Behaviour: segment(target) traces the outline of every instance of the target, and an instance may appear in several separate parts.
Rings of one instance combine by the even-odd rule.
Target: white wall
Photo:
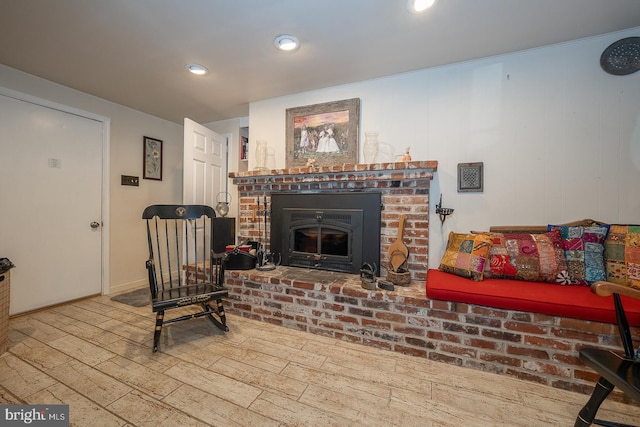
[[[640,179],[640,72],[626,76],[610,76],[599,68],[599,55],[611,43],[623,37],[640,35],[640,28],[544,48],[457,64],[256,102],[250,104],[250,147],[255,148],[255,140],[263,139],[276,149],[276,167],[285,167],[285,108],[357,97],[361,99],[361,131],[378,130],[381,142],[389,148],[388,159],[400,154],[410,145],[413,160],[439,160],[439,170],[432,184],[432,202],[443,192],[445,206],[457,209],[442,228],[433,211],[435,203],[431,204],[430,266],[438,266],[448,231],[485,229],[494,224],[539,224],[568,221],[589,217],[609,222],[640,223],[640,200],[636,186]],[[144,231],[140,217],[142,210],[151,203],[180,203],[182,191],[182,126],[21,72],[0,64],[0,86],[111,118],[110,193],[110,285],[112,290],[146,282]],[[142,176],[142,139],[144,135],[164,140],[164,176],[161,182],[141,179],[140,187],[120,186],[120,174]],[[456,163],[476,161],[485,162],[485,191],[481,193],[456,193]]]
[[[141,215],[145,206],[156,203],[180,203],[182,196],[182,155],[183,127],[179,125],[51,82],[19,71],[0,64],[0,85],[10,89],[111,118],[110,140],[110,216],[109,220],[110,242],[110,288],[111,292],[148,283],[144,263],[149,254],[146,245],[146,233]],[[142,144],[143,136],[150,136],[164,141],[163,181],[142,180]],[[132,175],[140,177],[140,187],[120,186],[121,175]]]
[[[485,229],[492,225],[525,225],[557,223],[589,218],[614,223],[640,223],[640,201],[638,186],[640,182],[640,72],[625,76],[613,76],[601,71],[599,57],[607,46],[620,38],[640,35],[640,27],[627,31],[516,53],[456,64],[250,103],[250,147],[255,148],[254,140],[263,139],[276,149],[278,169],[285,167],[285,110],[289,108],[350,98],[361,98],[361,135],[370,130],[378,131],[380,140],[390,150],[384,161],[401,154],[410,145],[413,160],[438,160],[439,168],[431,189],[430,241],[430,267],[438,267],[449,231],[463,232]],[[457,193],[457,163],[484,162],[484,193]],[[442,227],[433,210],[441,192],[444,206],[456,209]]]

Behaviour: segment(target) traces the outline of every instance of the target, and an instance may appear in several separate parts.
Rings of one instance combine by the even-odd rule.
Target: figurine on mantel
[[[407,162],[411,161],[412,159],[410,155],[410,147],[408,147],[405,149],[405,153],[402,158],[402,161]]]
[[[316,160],[317,159],[312,157],[307,159],[306,167],[311,168],[311,169],[315,167]]]

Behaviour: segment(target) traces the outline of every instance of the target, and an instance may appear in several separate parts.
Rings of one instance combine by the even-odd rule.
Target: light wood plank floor
[[[149,307],[137,308],[111,301],[108,296],[99,296],[13,318],[10,322],[9,350],[0,356],[0,403],[70,404],[71,426],[400,426],[572,426],[577,412],[587,400],[586,396],[492,374],[457,367],[322,337],[229,315],[230,332],[222,335],[205,318],[166,326],[160,352],[151,352],[154,317]],[[640,408],[607,401],[599,415],[628,423],[640,421]]]

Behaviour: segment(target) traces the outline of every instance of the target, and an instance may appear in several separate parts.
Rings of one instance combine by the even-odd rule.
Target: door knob
[[[90,227],[93,229],[98,229],[96,228],[100,227],[100,223],[95,221],[94,221],[90,223]]]

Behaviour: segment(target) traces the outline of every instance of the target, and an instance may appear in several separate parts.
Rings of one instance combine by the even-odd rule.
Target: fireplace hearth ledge
[[[275,269],[270,271],[248,270],[240,270],[226,271],[227,279],[236,279],[258,283],[279,284],[315,290],[326,290],[340,295],[344,289],[351,289],[346,294],[372,297],[374,299],[380,299],[374,294],[394,294],[398,296],[406,296],[416,298],[426,299],[425,281],[413,281],[407,286],[396,286],[393,291],[386,291],[381,289],[369,290],[362,288],[360,276],[356,274],[298,267],[279,266]],[[312,289],[308,285],[313,285]]]
[[[362,289],[360,275],[295,267],[278,266],[274,271],[245,270],[225,271],[225,283],[229,296],[225,309],[228,313],[301,331],[426,358],[430,344],[425,337],[429,324],[428,315],[430,301],[426,297],[425,282],[417,282],[405,287],[396,287],[392,292],[380,289],[370,290]]]

